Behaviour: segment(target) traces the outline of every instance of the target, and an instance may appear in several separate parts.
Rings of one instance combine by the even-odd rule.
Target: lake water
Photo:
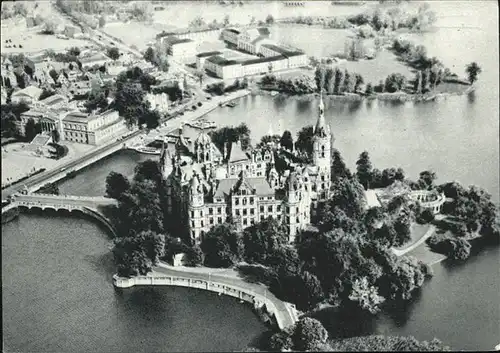
[[[2,259],[4,344],[7,351],[121,352],[134,351],[207,351],[240,349],[267,330],[249,308],[231,299],[200,291],[181,288],[137,288],[116,292],[110,282],[114,268],[108,247],[110,242],[104,230],[92,221],[66,216],[45,213],[22,215],[18,220],[2,226]],[[439,31],[411,37],[426,45],[430,54],[437,56],[458,73],[471,61],[478,61],[483,70],[475,94],[469,97],[451,97],[444,101],[421,104],[396,104],[379,102],[352,104],[327,102],[326,118],[335,136],[335,147],[339,149],[349,167],[353,168],[358,155],[364,150],[369,150],[373,163],[378,169],[401,165],[410,178],[417,178],[420,170],[435,169],[441,182],[455,179],[465,184],[477,184],[489,191],[498,203],[499,197],[498,19],[496,1],[472,3],[432,2],[440,14]],[[414,336],[418,339],[439,338],[456,349],[489,350],[500,342],[500,305],[499,247],[485,250],[461,265],[435,265],[435,275],[407,307],[396,315],[385,314],[363,323],[357,331],[343,328],[342,321],[333,315],[326,315],[324,321],[332,335],[377,333]],[[315,123],[317,101],[265,96],[250,96],[240,100],[235,108],[220,108],[207,116],[221,125],[248,123],[255,143],[271,128],[275,134],[289,128],[295,134],[303,125]],[[81,195],[103,195],[105,188],[105,178],[111,170],[131,176],[136,163],[152,157],[128,151],[120,152],[87,168],[84,173],[61,183],[61,193]],[[472,15],[462,16],[468,10]]]

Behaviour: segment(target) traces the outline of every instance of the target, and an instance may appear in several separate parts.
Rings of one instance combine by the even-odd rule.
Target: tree
[[[134,170],[135,174],[134,177],[134,181],[138,182],[142,181],[147,180],[153,181],[155,186],[159,190],[163,180],[163,178],[159,162],[154,160],[149,159],[144,161],[137,164]]]
[[[25,126],[25,136],[28,140],[32,140],[37,134],[37,130],[35,124],[35,122],[31,117],[27,122]]]
[[[369,189],[371,178],[372,166],[369,155],[367,151],[365,151],[360,154],[358,161],[356,163],[357,167],[357,171],[356,175],[359,181],[364,187],[365,189]]]
[[[99,17],[99,28],[103,28],[105,26],[106,22],[106,17],[105,19],[104,15],[103,15]]]
[[[401,74],[397,73],[395,73],[390,75],[386,78],[385,85],[385,90],[390,93],[394,93],[394,92],[402,90],[405,86],[406,82],[406,78]]]
[[[297,140],[295,144],[296,147],[299,151],[307,153],[308,156],[311,156],[313,151],[313,145],[314,127],[311,125],[302,128],[298,133]]]
[[[60,140],[60,134],[58,130],[56,129],[55,129],[51,131],[52,141],[57,144]]]
[[[466,71],[470,84],[472,84],[477,81],[477,77],[482,71],[482,70],[476,62],[472,62],[466,66]]]
[[[274,24],[274,20],[275,21],[273,16],[270,13],[266,18],[265,23],[266,21],[266,24],[270,25]]]
[[[125,192],[129,191],[130,187],[130,183],[127,177],[122,174],[112,171],[106,178],[106,196],[119,200]]]
[[[355,74],[355,78],[354,93],[355,93],[359,90],[360,86],[364,83],[364,81],[363,77],[359,74]]]
[[[394,241],[393,246],[400,246],[406,243],[411,240],[411,232],[410,228],[411,226],[410,219],[409,215],[401,214],[396,219],[394,222],[394,230],[396,234],[396,237]]]
[[[15,114],[11,111],[10,111],[4,116],[2,116],[1,123],[1,129],[2,133],[6,136],[11,137],[17,136],[19,132],[16,123],[17,119]],[[3,110],[3,105],[2,108]]]
[[[159,233],[163,232],[164,215],[159,196],[158,189],[153,180],[143,179],[145,180],[136,180],[128,191],[122,193],[118,203],[118,221],[119,231],[125,234],[133,234],[145,230],[150,230]]]
[[[280,140],[280,145],[284,148],[290,151],[293,150],[294,143],[293,140],[291,132],[287,130],[285,130]]]
[[[294,345],[295,349],[301,351],[309,351],[315,345],[319,343],[325,343],[328,338],[328,333],[319,320],[308,317],[303,317],[297,322],[292,338]]]
[[[272,218],[268,218],[244,230],[243,235],[243,239],[245,260],[251,263],[256,262],[263,264],[268,264],[267,258],[287,243],[288,237],[286,228],[283,224]]]
[[[197,77],[201,88],[204,79],[205,77],[205,72],[204,74],[203,70],[197,70],[192,74],[196,77]]]
[[[430,190],[434,187],[434,182],[437,178],[436,173],[430,170],[425,170],[427,171],[423,171],[420,173],[418,183],[421,189],[425,189]]]
[[[281,331],[274,334],[270,337],[269,346],[272,351],[287,351],[292,349],[293,347],[293,342],[291,336],[291,334],[287,331]]]
[[[422,93],[422,79],[423,79],[422,75],[422,71],[417,71],[416,76],[414,83],[414,87],[415,93],[420,94]]]
[[[344,80],[344,72],[339,69],[340,68],[335,68],[334,89],[334,94],[339,95],[341,92]]]
[[[74,56],[77,57],[80,55],[81,51],[79,47],[71,47],[68,51],[68,55]]]
[[[115,61],[120,57],[120,53],[118,48],[116,47],[108,47],[106,51],[106,55],[113,60],[115,60]]]
[[[124,117],[128,125],[132,126],[138,123],[138,117],[144,114],[147,110],[144,101],[145,96],[145,92],[139,84],[135,83],[125,83],[121,88],[119,83],[117,83],[117,92],[116,92],[114,104],[120,115]]]
[[[349,299],[358,303],[361,309],[367,310],[371,313],[374,314],[378,313],[380,310],[379,304],[380,306],[386,299],[378,294],[378,289],[374,286],[370,285],[367,278],[363,276],[363,278],[355,280]]]
[[[203,264],[203,253],[201,249],[198,245],[194,245],[194,246],[189,248],[185,253],[185,265],[191,267],[195,267]]]
[[[151,63],[155,61],[156,57],[155,51],[152,47],[148,47],[145,52],[144,57],[144,58],[147,62],[151,62]]]
[[[99,110],[101,112],[105,110],[108,106],[108,101],[104,93],[105,92],[100,92],[96,93],[91,93],[88,98],[88,99],[84,104],[85,109],[90,113],[91,112],[95,110]]]
[[[236,231],[235,227],[231,224],[227,223],[223,223],[212,228],[206,233],[201,242],[201,248],[205,256],[204,265],[210,267],[222,267],[226,268],[231,266],[240,261],[243,247],[241,236]]]
[[[230,143],[240,141],[242,149],[245,150],[250,146],[250,130],[246,124],[243,123],[238,126],[234,127],[224,127],[214,131],[210,133],[212,140],[216,146],[220,151],[224,150],[225,143]]]
[[[41,187],[37,192],[38,193],[42,194],[46,194],[59,195],[60,192],[58,186],[54,183],[48,183]]]
[[[332,155],[332,159],[331,172],[332,179],[342,178],[346,177],[351,179],[352,175],[349,169],[347,168],[345,163],[340,153],[337,149],[333,149]]]
[[[366,86],[365,91],[365,95],[369,96],[373,94],[373,87],[371,83],[368,83]]]
[[[157,265],[164,253],[165,241],[165,236],[151,231],[143,231],[134,235],[116,238],[114,242],[113,253],[116,264],[118,268],[118,275],[126,277],[138,275],[145,275],[152,270],[153,266]]]

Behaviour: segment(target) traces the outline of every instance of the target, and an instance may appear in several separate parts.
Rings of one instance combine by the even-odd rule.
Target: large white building
[[[162,38],[162,42],[166,45],[167,54],[173,57],[180,58],[196,56],[196,48],[197,44],[192,39],[184,38],[180,38],[173,36]]]
[[[16,123],[21,134],[25,134],[25,126],[31,118],[35,123],[39,123],[43,131],[50,132],[54,130],[58,130],[61,141],[68,141],[94,145],[98,145],[107,140],[124,134],[128,129],[123,119],[119,115],[117,111],[111,110],[106,111],[100,114],[88,113],[66,108],[49,109],[41,107],[21,113],[21,119]]]
[[[278,151],[271,146],[244,151],[239,143],[233,143],[229,150],[227,145],[222,152],[218,150],[204,130],[199,131],[197,138],[188,143],[181,132],[176,144],[174,158],[168,149],[164,150],[160,160],[167,187],[167,212],[189,231],[188,236],[195,242],[201,241],[206,233],[215,225],[220,224],[230,219],[241,229],[270,217],[282,222],[288,227],[290,241],[294,240],[296,234],[310,223],[310,211],[317,201],[328,199],[331,180],[331,162],[332,138],[329,127],[325,123],[323,102],[321,98],[319,109],[319,114],[314,132],[313,143],[313,163],[309,165],[289,165],[287,170],[280,176],[275,167],[275,158],[279,158]]]

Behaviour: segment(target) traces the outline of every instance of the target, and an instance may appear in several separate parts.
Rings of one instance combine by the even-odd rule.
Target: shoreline
[[[342,95],[324,94],[322,98],[342,102],[357,102],[379,100],[379,101],[400,102],[402,103],[407,102],[421,102],[436,101],[450,97],[457,96],[463,96],[475,91],[475,86],[470,86],[462,92],[444,92],[432,94],[410,94],[402,92],[388,93],[379,93],[368,96],[355,93],[351,93],[347,95]],[[300,98],[304,97],[308,99],[312,97],[316,97],[319,93],[295,94],[290,94],[286,92],[281,92],[278,90],[270,90],[258,88],[256,90],[256,94],[267,95],[272,95],[273,92],[278,92],[278,95],[285,96],[288,98]]]
[[[270,321],[281,329],[291,326],[297,322],[299,314],[294,305],[283,301],[275,297],[265,286],[247,282],[237,276],[233,276],[215,272],[217,269],[207,272],[205,267],[197,268],[176,267],[168,265],[160,261],[160,263],[150,272],[146,275],[133,276],[128,278],[119,276],[116,274],[113,275],[113,285],[117,288],[121,289],[128,288],[139,285],[156,286],[154,285],[167,286],[178,286],[205,290],[217,293],[220,295],[224,294],[252,304],[258,316],[265,321]]]

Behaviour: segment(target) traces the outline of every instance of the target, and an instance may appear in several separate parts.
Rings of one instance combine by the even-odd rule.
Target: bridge
[[[129,278],[120,277],[116,275],[113,276],[113,282],[116,287],[121,288],[128,288],[137,285],[159,285],[178,286],[201,289],[231,296],[253,304],[255,309],[265,313],[269,313],[274,319],[278,327],[282,329],[292,326],[298,321],[298,313],[294,305],[283,301],[277,298],[262,284],[250,283],[239,277],[239,274],[233,270],[221,270],[202,268],[174,267],[161,263],[145,276],[137,276]]]
[[[2,208],[1,213],[3,213],[11,209],[19,207],[24,207],[29,209],[36,208],[43,210],[49,209],[57,211],[61,210],[65,210],[70,212],[74,211],[78,211],[88,215],[99,220],[114,234],[116,234],[115,228],[101,210],[101,206],[116,205],[117,201],[114,199],[102,197],[89,197],[65,195],[39,194],[29,194],[25,195],[21,194],[15,194],[9,204]]]

